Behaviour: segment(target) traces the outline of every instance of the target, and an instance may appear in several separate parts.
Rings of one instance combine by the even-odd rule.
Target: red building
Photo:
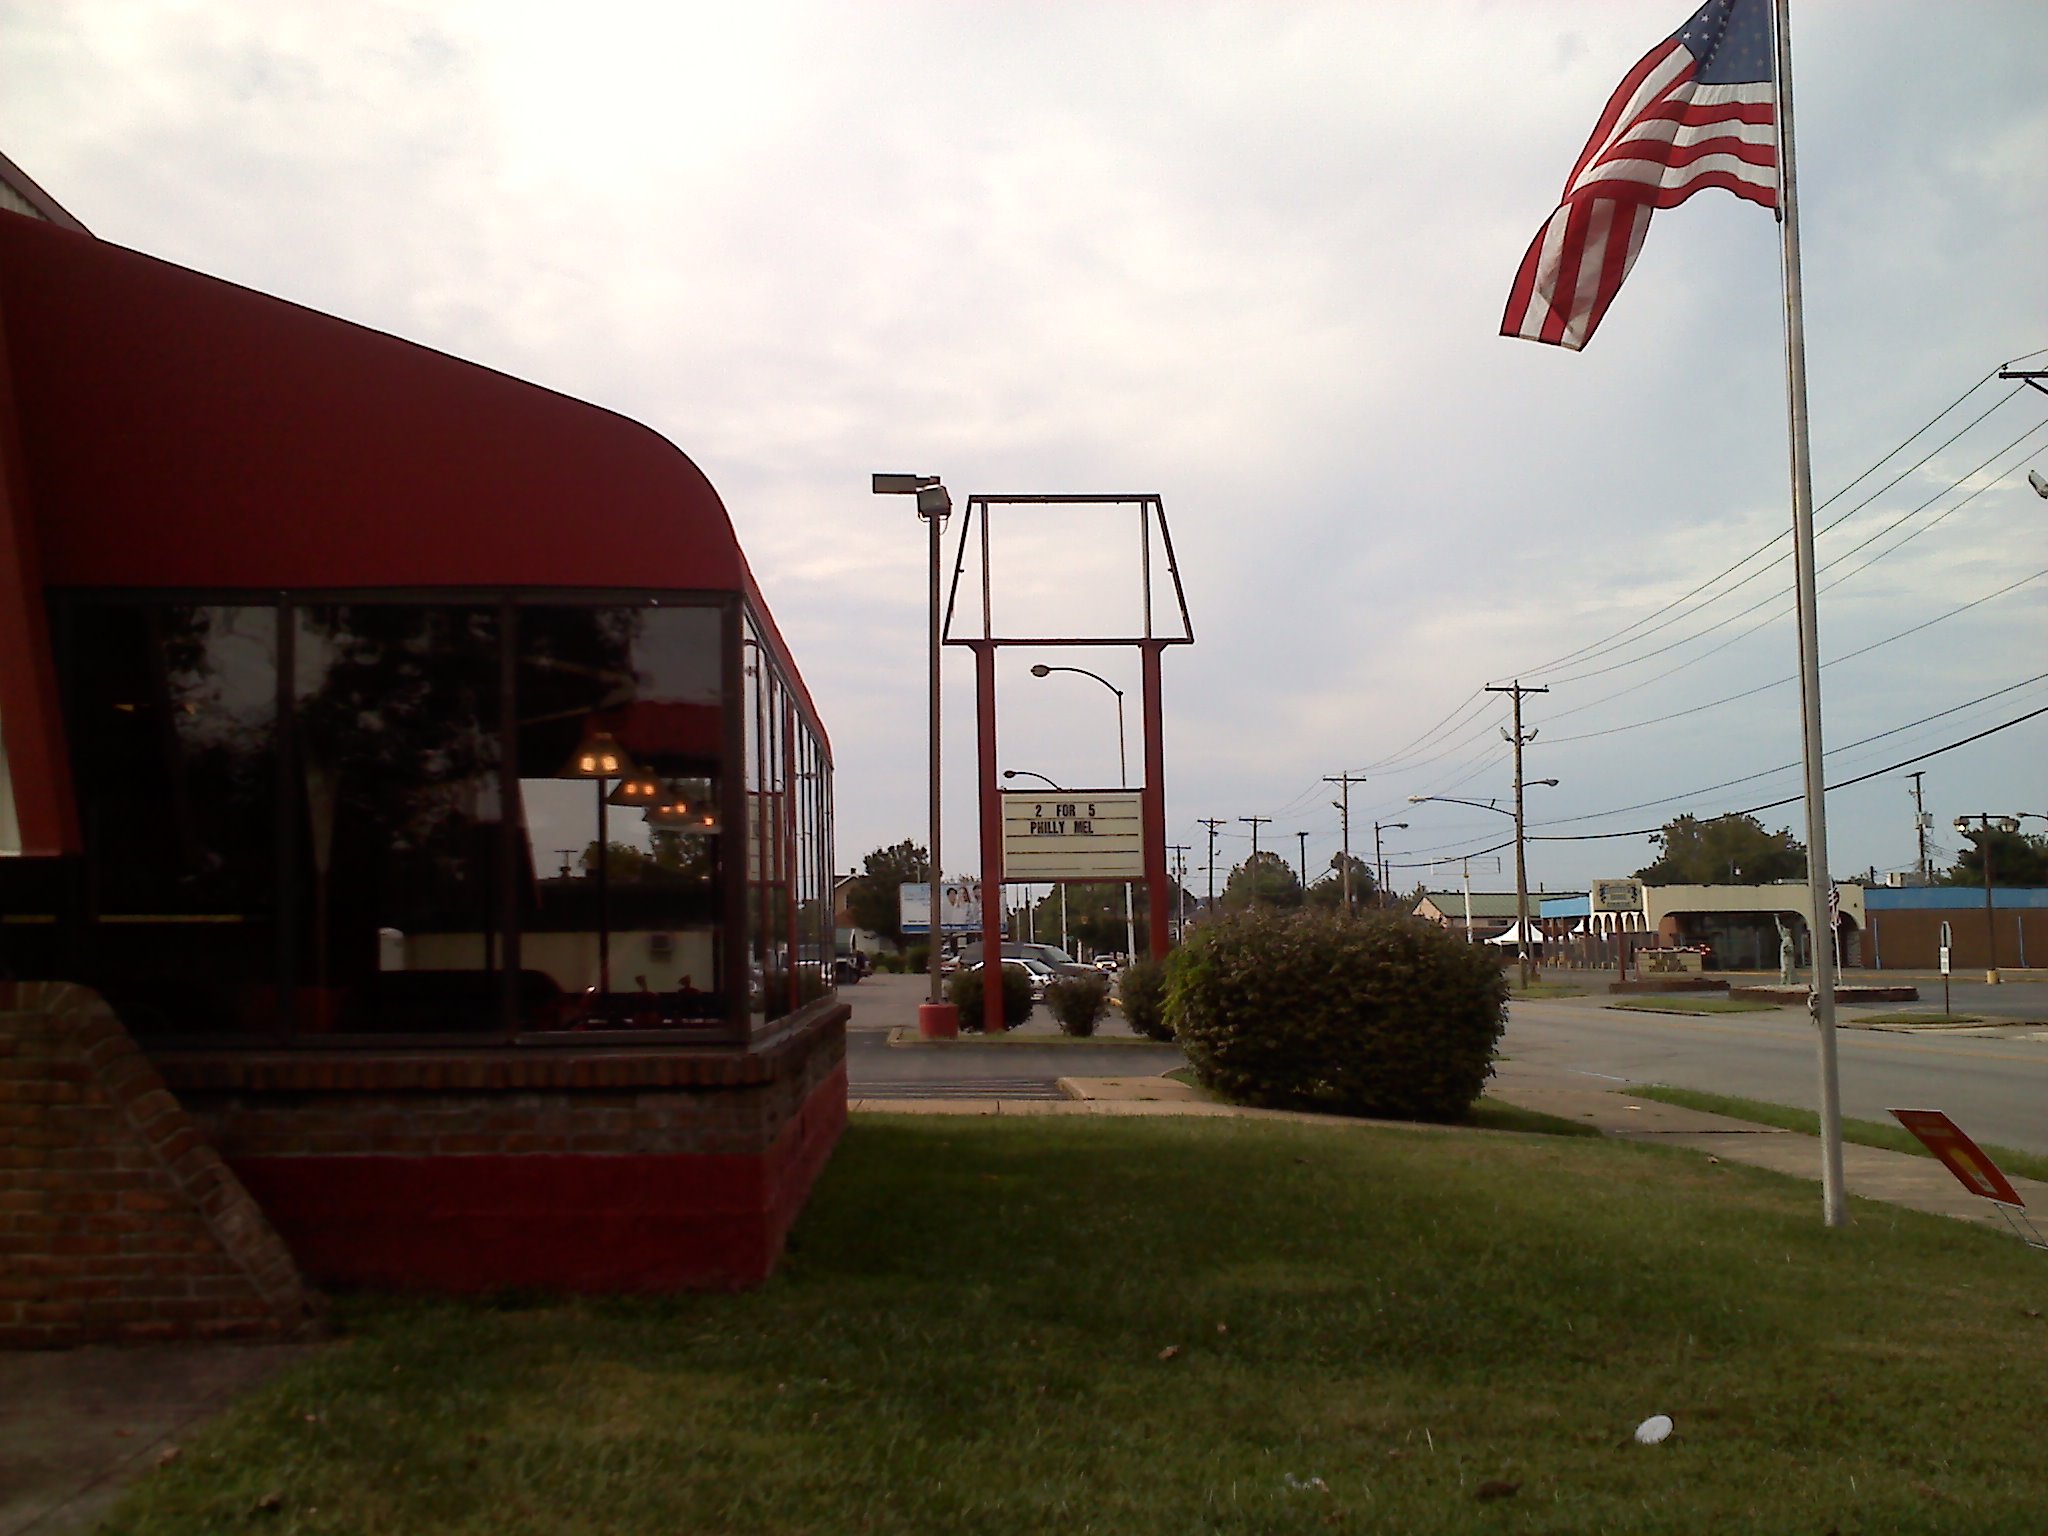
[[[764,1277],[844,1122],[843,1009],[831,991],[831,754],[812,702],[754,583],[717,493],[687,456],[638,423],[510,377],[96,240],[3,161],[0,274],[0,1120],[36,1131],[0,1169],[0,1239],[43,1280],[0,1290],[0,1337],[58,1340],[208,1323],[200,1306],[157,1308],[57,1250],[107,1238],[81,1189],[119,1197],[94,1149],[143,1136],[156,1200],[223,1201],[215,1186],[247,1190],[303,1274],[316,1283],[598,1289],[747,1284]],[[194,1195],[177,1169],[188,1152],[214,1157],[223,1175]],[[145,1259],[146,1233],[97,1258]]]

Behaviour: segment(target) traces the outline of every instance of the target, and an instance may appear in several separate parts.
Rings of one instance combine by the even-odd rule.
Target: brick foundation
[[[598,1052],[447,1051],[377,1054],[331,1052],[165,1055],[161,1067],[203,1130],[258,1199],[308,1273],[323,1283],[470,1292],[509,1287],[602,1291],[740,1287],[764,1280],[845,1122],[844,1005],[829,1006],[765,1046]]]
[[[192,1122],[107,1005],[88,989],[63,983],[0,983],[0,1346],[56,1346],[93,1342],[294,1335],[315,1325],[317,1298],[306,1288],[291,1254],[243,1186]]]

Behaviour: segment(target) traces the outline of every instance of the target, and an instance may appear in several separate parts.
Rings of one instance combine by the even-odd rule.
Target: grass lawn
[[[1640,995],[1606,1003],[1605,1007],[1612,1009],[1673,1014],[1729,1014],[1771,1010],[1781,1005],[1761,1001],[1714,995],[1679,995],[1668,996]]]
[[[1858,1024],[1966,1025],[1985,1022],[1982,1017],[1967,1014],[1926,1011],[1897,1011],[1885,1013],[1853,1015],[1853,1021]]]
[[[1815,1111],[1749,1099],[1662,1086],[1632,1087],[1629,1092],[1663,1102],[1818,1136],[1820,1119]],[[1932,1156],[1920,1141],[1895,1122],[1843,1118],[1844,1141],[1923,1156]],[[1981,1148],[2008,1175],[2048,1181],[2048,1156],[1982,1143]]]
[[[1990,1230],[1856,1201],[1849,1230],[1824,1229],[1813,1185],[1657,1147],[1586,1138],[1481,1136],[1243,1120],[861,1117],[846,1134],[773,1281],[755,1293],[648,1300],[346,1301],[342,1341],[231,1410],[129,1496],[107,1528],[125,1533],[633,1533],[1744,1532],[2041,1531],[2048,1479],[2036,1429],[2047,1340],[2040,1256]],[[1663,1412],[1677,1428],[1661,1446],[1633,1444],[1635,1425]]]

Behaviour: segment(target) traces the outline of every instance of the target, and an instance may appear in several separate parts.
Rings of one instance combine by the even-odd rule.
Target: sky
[[[927,540],[907,500],[870,495],[873,471],[941,475],[959,507],[973,495],[1155,493],[1163,506],[1196,638],[1162,663],[1168,833],[1204,890],[1213,817],[1217,885],[1259,843],[1324,870],[1342,835],[1332,776],[1351,775],[1351,850],[1371,860],[1376,826],[1396,885],[1454,887],[1512,889],[1511,756],[1499,683],[1549,687],[1525,699],[1529,821],[1531,886],[1568,890],[1642,866],[1665,819],[1748,809],[1805,837],[1789,547],[1790,503],[1777,229],[1768,212],[1713,191],[1654,217],[1640,261],[1585,353],[1499,338],[1507,287],[1613,86],[1687,15],[1683,1],[1381,0],[1343,5],[864,0],[734,5],[0,0],[0,148],[100,237],[505,371],[641,420],[687,452],[716,485],[825,721],[836,766],[837,867],[927,830]],[[2024,478],[2048,467],[2048,396],[1995,378],[2000,365],[2048,366],[2048,9],[2033,0],[1819,0],[1794,5],[1795,100],[1828,777],[1828,819],[1832,872],[1911,870],[1917,856],[1908,771],[1922,769],[1936,863],[1953,858],[1957,814],[2048,812],[2048,713],[2048,625],[2048,507]],[[1127,633],[1141,578],[1132,511],[1005,512],[994,526],[998,612],[1024,634]],[[1117,698],[1085,676],[1030,676],[1033,661],[1090,668],[1125,692],[1131,782],[1142,777],[1135,651],[1005,649],[996,684],[1000,766],[1079,788],[1118,784]],[[978,872],[972,659],[944,656],[944,861],[948,875]]]

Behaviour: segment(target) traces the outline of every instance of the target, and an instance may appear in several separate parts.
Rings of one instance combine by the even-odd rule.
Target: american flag
[[[1577,350],[1589,340],[1640,252],[1653,209],[1674,207],[1699,190],[1718,186],[1766,207],[1778,206],[1774,76],[1769,0],[1708,0],[1677,32],[1641,59],[1615,90],[1567,182],[1561,204],[1537,236],[1521,263],[1500,333]]]

